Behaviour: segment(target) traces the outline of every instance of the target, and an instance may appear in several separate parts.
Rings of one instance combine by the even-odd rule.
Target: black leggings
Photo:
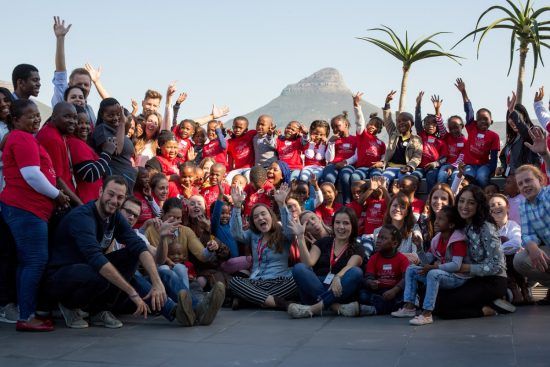
[[[445,290],[441,288],[438,295],[434,313],[440,317],[446,319],[455,319],[483,317],[482,306],[491,305],[492,301],[499,298],[503,298],[506,294],[507,282],[507,278],[500,276],[488,276],[484,277],[475,277],[469,280],[462,286],[454,289]]]

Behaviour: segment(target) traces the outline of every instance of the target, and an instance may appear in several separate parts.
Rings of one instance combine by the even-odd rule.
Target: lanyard
[[[340,259],[344,254],[346,251],[348,247],[348,245],[345,246],[345,247],[336,258],[334,258],[335,240],[334,240],[331,248],[330,259],[330,268],[329,273],[332,273],[332,268]]]
[[[262,244],[262,241],[263,237],[260,237],[258,241],[257,249],[258,263],[258,268],[261,266],[262,258],[263,253],[267,246],[267,242],[264,244]]]

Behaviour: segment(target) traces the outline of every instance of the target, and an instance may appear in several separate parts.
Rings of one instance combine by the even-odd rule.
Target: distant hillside
[[[346,85],[340,72],[333,68],[324,68],[301,80],[295,84],[291,84],[284,88],[280,95],[265,105],[245,115],[253,127],[258,117],[263,114],[271,115],[279,128],[283,128],[290,120],[297,120],[309,126],[311,122],[318,119],[328,120],[345,110],[348,111],[352,125],[354,122],[353,115],[352,92]],[[369,103],[363,102],[362,107],[366,118],[373,112],[378,112],[381,117],[381,109]]]
[[[33,103],[34,101],[37,105],[41,115],[42,123],[44,123],[49,116],[50,118],[51,112],[52,114],[52,109],[50,106],[43,103],[32,97]],[[11,82],[8,82],[0,80],[0,87],[4,87],[13,92],[13,87]]]

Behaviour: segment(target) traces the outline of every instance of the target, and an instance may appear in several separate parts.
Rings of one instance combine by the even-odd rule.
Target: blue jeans
[[[478,185],[483,189],[489,182],[491,172],[489,166],[490,165],[467,165],[464,170],[464,174],[472,176],[476,179]]]
[[[443,270],[437,269],[430,270],[426,275],[420,275],[419,272],[422,268],[421,266],[412,265],[407,268],[404,298],[404,302],[414,303],[417,295],[418,282],[426,284],[426,291],[422,308],[428,311],[433,311],[439,288],[446,289],[453,289],[462,286],[466,281],[466,279],[458,277],[456,274],[447,272]]]
[[[427,187],[427,192],[429,193],[433,187],[437,183],[437,179],[439,171],[438,168],[432,169],[427,170],[423,168],[418,168],[411,174],[414,175],[420,175],[419,180],[423,177],[427,178],[426,179]]]
[[[171,272],[175,273],[177,277],[181,282],[183,286],[185,289],[189,289],[189,280],[188,271],[187,267],[183,264],[175,264],[173,268],[172,269],[167,265],[162,265],[158,267],[158,270],[159,274],[162,273],[167,272]]]
[[[302,263],[298,263],[293,268],[292,272],[294,280],[297,285],[301,299],[304,304],[314,304],[322,300],[325,308],[335,303],[342,303],[349,302],[352,297],[356,292],[360,285],[362,280],[363,274],[359,267],[354,267],[348,270],[341,278],[342,294],[340,297],[336,297],[330,289],[329,291],[329,285],[323,283],[325,276],[317,276],[311,268]]]
[[[319,180],[322,174],[324,167],[322,166],[305,166],[300,172],[299,178],[303,181],[309,182],[311,175],[315,175],[318,180]]]
[[[382,175],[386,178],[388,188],[392,186],[391,185],[394,179],[398,179],[398,180],[407,175],[409,175],[412,173],[401,173],[400,168],[392,167],[388,167],[383,171]]]
[[[178,299],[178,295],[181,290],[187,290],[191,296],[193,309],[198,305],[200,301],[196,295],[197,292],[191,290],[192,286],[186,287],[185,285],[180,279],[179,275],[178,275],[173,271],[161,271],[159,268],[159,276],[162,282],[165,287],[167,295],[171,298],[176,300]],[[192,283],[197,284],[197,281]]]
[[[145,297],[150,291],[152,287],[151,283],[140,273],[136,272],[131,282],[132,285],[136,290],[141,297]],[[174,299],[172,295],[168,295],[167,299],[160,311],[161,313],[167,320],[172,321],[174,320],[174,313],[171,311],[178,305],[174,300],[178,300],[177,295]],[[151,306],[150,299],[146,301],[150,308]],[[164,286],[168,289],[166,285]]]
[[[440,167],[437,177],[437,182],[442,183],[451,184],[458,173],[458,169],[452,165],[448,164],[447,164]],[[451,169],[452,171],[451,175],[447,174],[447,169]]]
[[[354,172],[351,177],[351,183],[358,181],[365,180],[371,177],[382,175],[382,171],[380,169],[376,168],[362,167],[358,167]]]
[[[330,182],[334,184],[339,192],[341,193],[342,197],[343,204],[348,204],[351,200],[351,177],[354,172],[355,168],[349,165],[342,168],[343,169],[338,170],[334,164],[328,164],[323,171],[320,183],[326,182]]]
[[[19,320],[26,320],[33,316],[36,310],[36,304],[37,294],[41,279],[48,260],[48,223],[30,212],[15,207],[0,203],[1,214],[5,222],[9,227],[16,244],[17,263],[16,280],[17,297],[20,310]]]

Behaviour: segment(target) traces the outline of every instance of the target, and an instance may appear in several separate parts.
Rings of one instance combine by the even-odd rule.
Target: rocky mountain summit
[[[290,84],[282,90],[281,94],[267,104],[245,115],[253,127],[258,117],[263,114],[272,115],[279,128],[283,128],[290,120],[297,120],[308,126],[314,120],[321,119],[329,121],[332,117],[346,110],[353,125],[354,120],[353,115],[352,92],[346,84],[341,73],[334,68],[324,68],[294,84]],[[366,118],[373,112],[378,112],[381,117],[380,108],[363,101],[362,107]]]

